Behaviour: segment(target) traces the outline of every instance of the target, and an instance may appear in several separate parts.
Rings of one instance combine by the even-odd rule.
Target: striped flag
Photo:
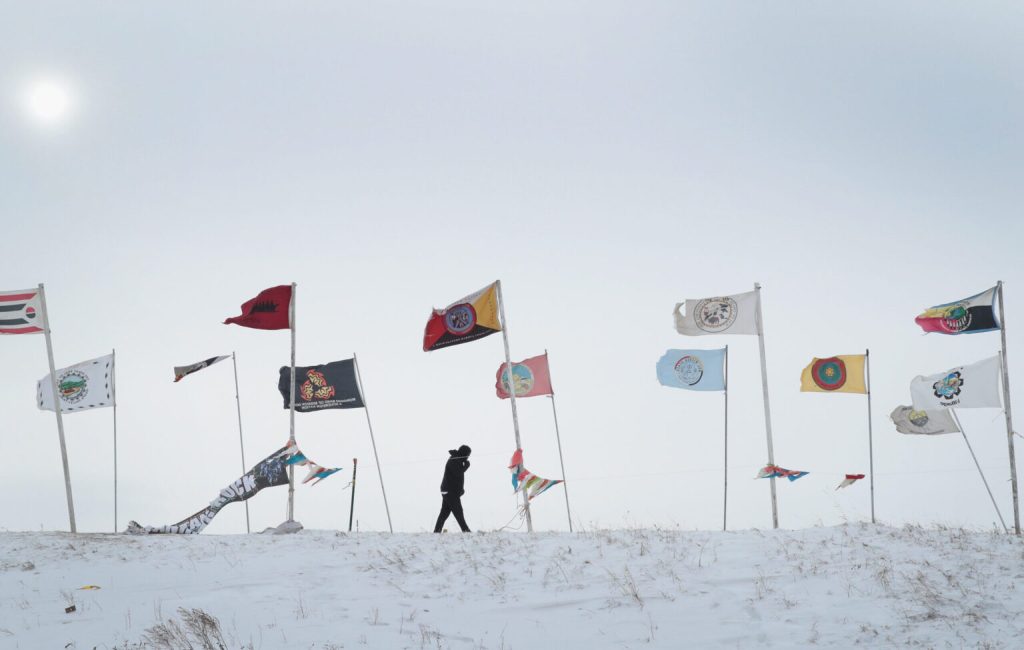
[[[0,334],[31,334],[43,332],[43,312],[38,288],[18,291],[0,292]]]

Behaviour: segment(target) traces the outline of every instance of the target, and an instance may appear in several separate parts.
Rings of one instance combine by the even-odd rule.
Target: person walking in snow
[[[442,506],[434,529],[434,533],[441,533],[444,524],[450,514],[454,515],[457,522],[463,532],[471,532],[465,521],[460,497],[464,494],[464,476],[470,465],[468,458],[471,453],[471,448],[467,445],[462,445],[456,450],[449,450],[450,457],[446,463],[440,488],[442,499]]]

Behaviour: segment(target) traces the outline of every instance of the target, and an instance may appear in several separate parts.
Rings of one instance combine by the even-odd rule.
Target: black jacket
[[[458,450],[449,450],[450,456],[446,463],[444,473],[440,488],[441,492],[461,496],[464,494],[464,475],[470,466],[468,458],[461,456]]]

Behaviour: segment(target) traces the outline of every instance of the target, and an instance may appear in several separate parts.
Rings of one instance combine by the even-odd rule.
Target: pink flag
[[[512,375],[514,379],[516,397],[528,397],[553,394],[548,365],[547,354],[512,363]],[[499,398],[504,399],[510,398],[507,365],[502,362],[496,373],[496,393]]]

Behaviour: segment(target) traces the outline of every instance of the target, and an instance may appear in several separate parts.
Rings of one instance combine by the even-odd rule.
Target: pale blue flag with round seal
[[[725,391],[724,363],[725,348],[708,350],[689,350],[669,349],[657,363],[657,376],[659,383],[665,386],[700,391]]]

